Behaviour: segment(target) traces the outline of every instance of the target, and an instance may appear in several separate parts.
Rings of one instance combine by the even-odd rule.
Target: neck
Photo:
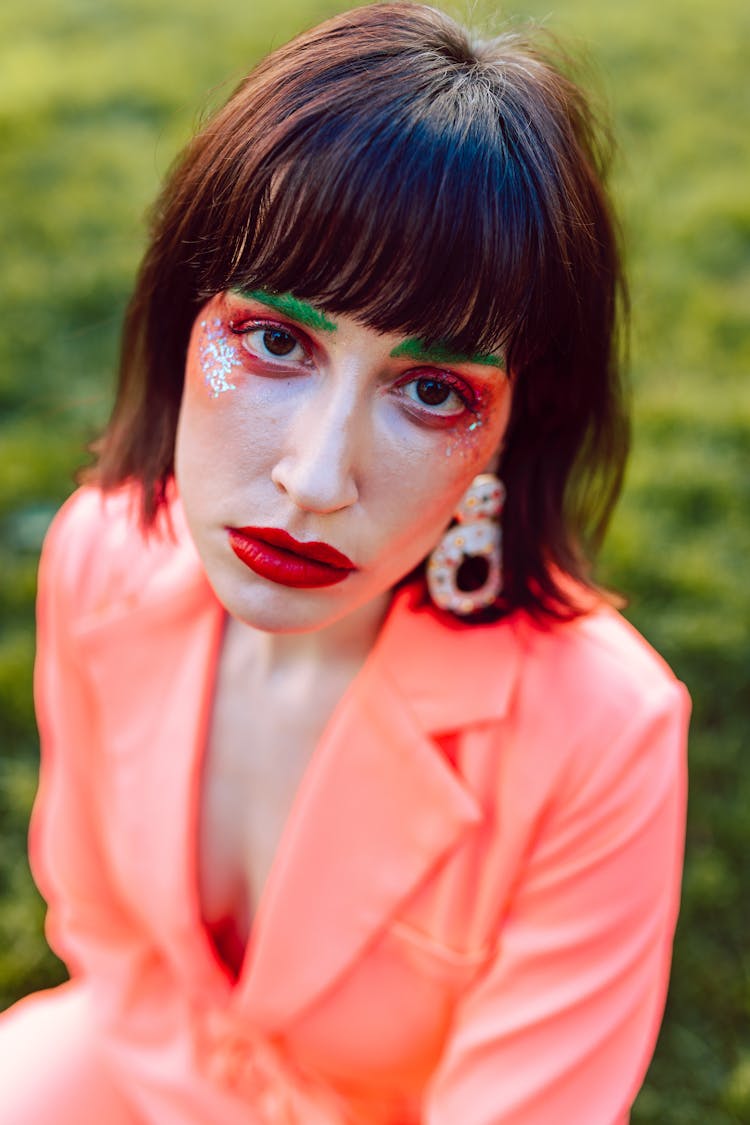
[[[355,610],[342,619],[320,629],[307,633],[270,633],[253,630],[253,646],[259,666],[267,677],[271,677],[294,667],[323,668],[338,665],[357,666],[363,663],[374,644],[390,604],[392,592],[388,591]]]

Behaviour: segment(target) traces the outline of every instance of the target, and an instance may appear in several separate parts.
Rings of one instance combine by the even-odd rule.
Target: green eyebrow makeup
[[[417,338],[409,338],[397,346],[390,354],[390,358],[409,358],[431,363],[442,364],[453,364],[470,363],[494,367],[504,370],[504,360],[502,356],[487,354],[461,355],[450,350],[439,344],[427,348],[422,341]]]
[[[267,306],[305,326],[319,331],[334,332],[337,328],[336,324],[329,320],[320,310],[288,293],[284,294],[277,294],[259,290],[239,290],[242,297],[255,300]]]

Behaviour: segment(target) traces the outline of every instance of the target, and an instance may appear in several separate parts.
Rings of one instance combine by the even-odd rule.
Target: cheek
[[[383,529],[390,528],[394,549],[414,557],[412,566],[433,548],[447,528],[462,497],[474,478],[482,469],[484,459],[480,449],[472,456],[447,458],[439,449],[432,457],[420,460],[411,465],[393,463],[387,477],[381,476],[381,483],[384,506],[380,510]]]
[[[390,516],[389,524],[409,528],[414,537],[433,546],[450,522],[460,501],[476,475],[496,469],[497,457],[509,418],[511,399],[510,385],[505,383],[478,417],[470,416],[463,422],[435,436],[427,448],[412,451],[412,458],[407,453],[408,443],[394,444],[378,462],[378,473]]]
[[[175,476],[189,518],[204,519],[208,513],[220,510],[222,499],[233,494],[236,474],[247,473],[247,440],[234,409],[239,391],[235,388],[239,383],[232,369],[231,358],[222,341],[215,338],[203,322],[210,320],[205,311],[195,322],[188,350],[183,395],[176,438],[175,457]]]
[[[193,475],[206,469],[210,464],[246,467],[265,456],[265,448],[274,438],[274,418],[269,419],[262,395],[254,394],[237,340],[215,313],[221,298],[213,298],[195,321],[189,344],[178,435],[178,461]]]
[[[464,467],[473,474],[494,470],[496,460],[509,419],[511,399],[510,385],[506,383],[499,390],[490,404],[476,417],[470,417],[446,434],[443,449],[444,459],[453,460],[455,469],[460,475]]]

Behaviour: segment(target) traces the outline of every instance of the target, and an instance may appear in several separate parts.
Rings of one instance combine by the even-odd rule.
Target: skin
[[[503,371],[481,359],[427,355],[419,343],[373,332],[349,317],[329,318],[324,312],[273,296],[230,293],[212,298],[197,317],[190,340],[176,449],[176,478],[189,525],[208,578],[228,613],[215,676],[212,714],[203,763],[198,858],[199,896],[205,921],[228,924],[239,948],[246,939],[302,775],[334,709],[367,656],[387,610],[392,587],[436,546],[473,476],[494,466],[511,409],[511,386]],[[347,555],[359,568],[340,584],[319,589],[293,589],[259,577],[241,563],[230,549],[226,528],[248,526],[281,528],[300,540],[323,541]],[[420,387],[445,400],[436,406],[420,403]],[[456,395],[455,387],[466,388],[470,409]],[[289,355],[270,355],[268,343]]]
[[[386,598],[393,585],[431,551],[449,523],[459,499],[475,475],[494,465],[510,412],[511,386],[506,374],[480,356],[437,362],[414,357],[414,342],[395,335],[381,335],[348,317],[331,318],[292,299],[230,293],[212,298],[195,321],[188,351],[185,386],[176,445],[176,477],[191,531],[211,584],[231,615],[259,629],[273,633],[316,631]],[[236,558],[228,546],[226,526],[280,527],[299,540],[322,540],[346,554],[358,567],[342,584],[317,590],[293,590],[254,575]],[[224,391],[217,393],[210,372],[217,351],[222,354]],[[445,402],[423,402],[424,387],[430,392]]]

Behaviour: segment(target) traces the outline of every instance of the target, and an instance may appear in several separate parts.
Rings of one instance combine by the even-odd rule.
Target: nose
[[[357,435],[354,396],[344,389],[329,394],[327,402],[316,395],[298,415],[284,452],[273,468],[271,476],[277,488],[286,493],[296,506],[305,511],[327,514],[352,506],[359,498],[356,474]]]

